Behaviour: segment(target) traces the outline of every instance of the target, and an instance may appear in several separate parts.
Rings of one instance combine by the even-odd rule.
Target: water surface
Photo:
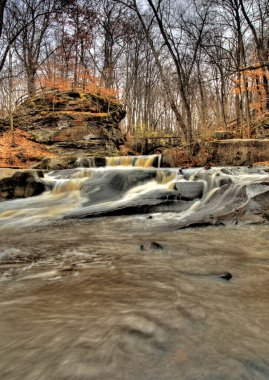
[[[0,366],[1,380],[67,380],[115,380],[164,380],[269,379],[269,373],[269,248],[269,227],[265,225],[251,226],[213,227],[178,230],[176,224],[167,231],[161,214],[154,214],[150,220],[147,215],[137,216],[105,217],[83,220],[56,221],[51,224],[6,231],[0,245]],[[140,251],[140,245],[147,241],[156,241],[163,245],[163,250]],[[233,277],[229,282],[218,276],[226,271],[232,272]]]

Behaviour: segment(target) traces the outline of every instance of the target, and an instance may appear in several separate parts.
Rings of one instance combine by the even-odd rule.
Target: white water
[[[218,213],[229,208],[232,209],[233,203],[243,187],[251,184],[260,183],[268,178],[268,174],[262,170],[252,171],[245,169],[229,169],[228,174],[222,172],[221,168],[207,171],[203,169],[187,169],[180,172],[176,169],[163,169],[147,168],[148,163],[143,156],[144,167],[128,166],[121,165],[117,167],[113,166],[102,168],[79,168],[52,172],[47,174],[44,179],[48,190],[39,196],[25,199],[19,199],[0,203],[0,228],[5,229],[47,222],[65,217],[80,217],[102,215],[129,208],[133,209],[137,206],[152,204],[152,212],[154,212],[154,204],[165,203],[166,197],[176,196],[175,183],[189,185],[195,182],[203,184],[203,193],[201,197],[186,202],[176,199],[168,210],[167,206],[158,221],[162,222],[174,220],[188,222],[188,218],[192,215],[206,215]],[[247,189],[247,198],[242,204],[246,204],[251,196],[257,195],[261,191],[258,185]],[[229,180],[231,183],[224,192],[220,183],[224,180]],[[132,164],[135,162],[133,158],[128,164]],[[154,201],[163,197],[163,201]],[[149,159],[152,164],[154,157]]]

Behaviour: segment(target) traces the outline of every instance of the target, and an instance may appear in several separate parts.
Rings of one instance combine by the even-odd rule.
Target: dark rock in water
[[[218,181],[218,186],[230,185],[232,183],[232,179],[229,177],[222,177],[224,178],[220,178]]]
[[[95,157],[95,166],[98,167],[105,167],[106,165],[106,161],[105,157]]]
[[[151,215],[146,218],[148,219],[152,219],[153,217]]]
[[[156,242],[146,242],[142,245],[140,245],[140,250],[147,250],[145,251],[152,250],[159,250],[163,249],[163,246],[160,244]]]
[[[4,178],[0,180],[0,199],[4,200],[8,199],[29,197],[41,194],[45,189],[45,185],[41,179],[43,176],[43,172],[39,171],[34,171],[29,170],[25,171],[20,171],[16,172],[10,177]]]
[[[232,278],[232,274],[229,272],[224,272],[224,273],[219,276],[219,277],[228,281]]]

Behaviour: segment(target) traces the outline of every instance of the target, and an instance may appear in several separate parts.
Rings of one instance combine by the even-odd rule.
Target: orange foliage
[[[57,156],[56,154],[49,152],[45,146],[41,144],[33,142],[29,138],[32,136],[28,133],[18,129],[15,129],[15,140],[16,146],[11,148],[11,132],[9,131],[4,133],[0,138],[0,167],[21,168],[28,168],[30,164],[38,160],[39,158],[51,156]]]
[[[241,90],[239,86],[237,86],[233,88],[232,91],[234,94],[238,94],[241,93]]]
[[[264,161],[260,162],[256,162],[255,161],[254,166],[269,166],[269,161]]]
[[[89,74],[87,70],[83,68],[79,68],[77,72],[77,80],[75,84],[72,78],[62,78],[64,76],[55,74],[45,78],[45,77],[40,79],[41,87],[45,90],[52,89],[56,89],[62,91],[76,90],[80,92],[87,92],[106,98],[113,100],[114,102],[117,101],[118,96],[117,91],[111,88],[107,88],[101,85],[101,80],[95,76]]]
[[[266,96],[266,92],[263,83],[264,76],[269,79],[269,71],[267,68],[261,69],[263,68],[259,68],[252,70],[243,70],[243,77],[242,82],[236,79],[232,81],[236,84],[232,90],[233,94],[239,94],[239,93],[248,91],[248,92],[253,94],[253,101],[250,105],[250,108],[259,111],[257,112],[262,112],[266,110],[266,105],[267,101]]]

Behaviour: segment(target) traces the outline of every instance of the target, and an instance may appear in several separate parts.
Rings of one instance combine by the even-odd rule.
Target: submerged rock
[[[152,241],[154,242],[145,242],[144,244],[140,245],[140,250],[146,250],[144,251],[155,250],[162,250],[163,248],[163,247],[160,243],[156,242]]]

